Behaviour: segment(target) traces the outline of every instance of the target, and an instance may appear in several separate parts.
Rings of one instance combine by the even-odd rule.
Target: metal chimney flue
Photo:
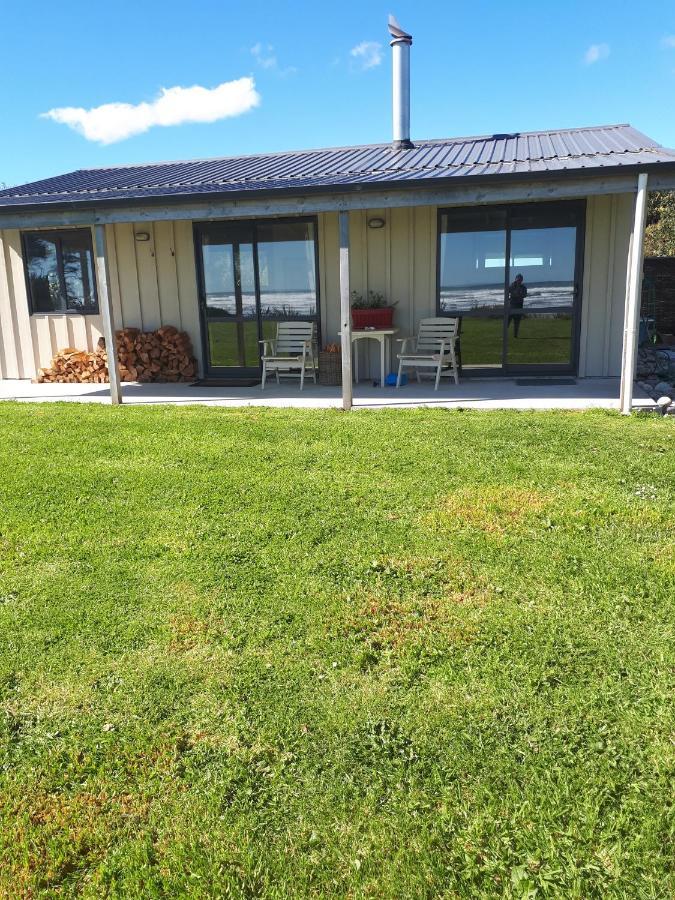
[[[409,149],[413,147],[410,137],[410,47],[412,43],[412,36],[402,29],[394,16],[390,14],[388,22],[388,30],[393,39],[389,42],[392,50],[393,98],[393,139],[392,146],[393,150]]]

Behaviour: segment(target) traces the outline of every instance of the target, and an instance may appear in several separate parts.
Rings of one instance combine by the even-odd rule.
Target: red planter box
[[[352,309],[351,313],[352,317],[352,327],[356,330],[362,330],[366,328],[385,329],[392,327],[393,321],[394,307],[383,307],[385,308],[361,309]]]

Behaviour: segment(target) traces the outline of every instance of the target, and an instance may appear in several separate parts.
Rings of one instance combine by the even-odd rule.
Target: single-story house
[[[342,340],[344,372],[351,364],[349,297],[375,290],[396,303],[395,324],[402,334],[414,334],[421,319],[438,315],[461,319],[462,375],[522,374],[622,377],[630,408],[636,341],[646,190],[675,188],[675,154],[626,124],[478,137],[410,141],[407,99],[409,35],[392,33],[394,54],[394,139],[392,143],[82,170],[0,191],[0,378],[29,379],[64,345],[93,350],[100,335],[129,325],[150,331],[168,323],[190,333],[203,377],[251,379],[260,373],[259,339],[283,319],[315,320],[321,343]],[[518,274],[526,289],[514,305],[511,288]],[[351,379],[344,386],[346,407],[351,403]]]

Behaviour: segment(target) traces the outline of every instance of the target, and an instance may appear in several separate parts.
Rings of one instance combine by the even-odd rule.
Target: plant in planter
[[[383,294],[370,290],[365,296],[355,291],[352,292],[352,301],[351,305],[352,315],[352,324],[354,329],[379,328],[388,328],[392,327],[394,309],[398,302],[388,303]]]

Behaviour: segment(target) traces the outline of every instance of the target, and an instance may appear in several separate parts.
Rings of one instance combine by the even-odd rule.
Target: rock
[[[658,363],[656,354],[654,350],[650,345],[639,347],[637,356],[636,373],[639,378],[645,378],[655,374],[657,370]]]
[[[665,413],[665,412],[672,403],[673,401],[671,397],[665,395],[658,398],[656,402],[657,406]]]

